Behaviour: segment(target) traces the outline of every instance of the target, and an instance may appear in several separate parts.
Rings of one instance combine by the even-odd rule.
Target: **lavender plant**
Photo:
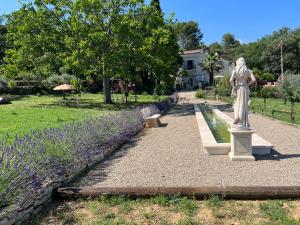
[[[72,123],[59,128],[49,128],[42,130],[33,131],[21,137],[15,136],[13,143],[10,143],[11,138],[7,134],[0,143],[0,222],[7,211],[12,211],[18,209],[25,209],[39,199],[46,189],[46,184],[63,181],[69,176],[77,174],[87,167],[103,159],[107,153],[129,140],[144,128],[144,121],[139,107],[131,111],[124,111],[105,114],[96,118],[89,118],[82,122]],[[151,106],[153,114],[161,110],[165,110],[169,107],[169,103],[174,100],[171,99]]]
[[[42,191],[42,185],[46,182],[52,182],[70,174],[74,171],[78,171],[90,164],[98,161],[103,158],[106,150],[115,148],[131,138],[143,128],[143,119],[138,110],[113,113],[109,113],[96,118],[89,118],[82,122],[70,124],[60,128],[51,128],[32,132],[21,137],[15,137],[14,141],[11,145],[8,141],[9,137],[8,135],[0,142],[0,208],[9,205],[26,202],[30,196],[31,200]]]

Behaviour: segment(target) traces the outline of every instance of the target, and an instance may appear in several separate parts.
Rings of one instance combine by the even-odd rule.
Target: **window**
[[[187,63],[187,70],[191,70],[194,69],[194,61],[192,60],[188,60]]]

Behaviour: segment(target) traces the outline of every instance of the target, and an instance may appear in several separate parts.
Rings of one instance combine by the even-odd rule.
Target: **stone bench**
[[[146,122],[146,128],[153,128],[158,127],[162,124],[161,123],[159,119],[161,116],[161,114],[153,114],[152,116],[151,109],[150,107],[146,107],[141,110],[142,115]]]

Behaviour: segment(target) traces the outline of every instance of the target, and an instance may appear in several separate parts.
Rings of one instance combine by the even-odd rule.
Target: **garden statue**
[[[236,62],[236,66],[233,71],[230,79],[230,83],[233,87],[232,92],[232,96],[235,97],[234,110],[234,119],[232,127],[234,129],[249,130],[250,126],[248,118],[248,106],[250,102],[249,94],[250,94],[249,86],[254,83],[256,82],[255,76],[253,74],[246,66],[246,62],[245,62],[244,58],[239,58]]]
[[[232,161],[254,161],[255,159],[252,153],[252,134],[254,133],[250,128],[248,116],[249,95],[250,93],[249,86],[257,81],[251,71],[246,67],[246,63],[244,58],[239,58],[236,62],[236,66],[233,71],[230,79],[230,83],[233,87],[232,92],[232,96],[235,97],[234,110],[234,118],[232,126],[229,130],[231,134],[231,150],[229,154]]]

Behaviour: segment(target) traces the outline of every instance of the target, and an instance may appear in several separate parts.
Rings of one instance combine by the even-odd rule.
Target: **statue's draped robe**
[[[244,69],[241,73],[240,68],[235,68],[233,71],[230,81],[232,86],[234,87],[236,94],[235,92],[236,97],[234,105],[234,112],[235,116],[234,120],[234,124],[238,125],[239,128],[242,128],[249,129],[250,126],[248,117],[248,113],[249,95],[250,93],[248,81],[251,80],[251,82],[255,82],[255,78],[251,71],[247,69]]]

